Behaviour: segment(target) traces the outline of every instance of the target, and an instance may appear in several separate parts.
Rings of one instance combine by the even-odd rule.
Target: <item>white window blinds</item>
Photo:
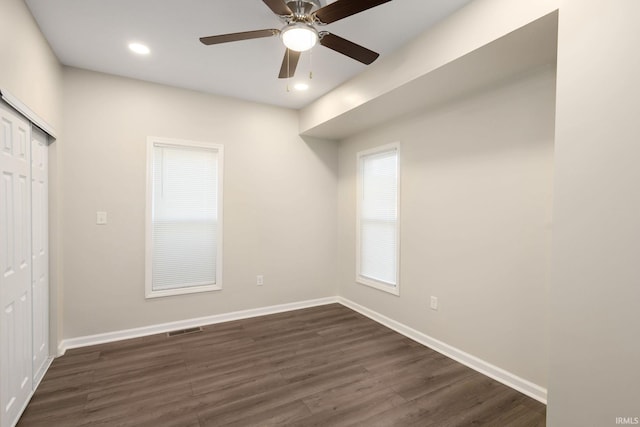
[[[151,216],[148,226],[150,233],[150,260],[147,273],[148,277],[147,296],[159,296],[206,290],[220,289],[221,211],[221,165],[222,159],[221,146],[185,142],[173,143],[153,141],[150,154],[152,166],[151,177]]]
[[[398,148],[395,144],[376,150],[359,153],[358,172],[359,199],[358,204],[358,281],[377,287],[383,285],[382,289],[397,288],[398,282],[398,254],[399,244],[398,221]]]

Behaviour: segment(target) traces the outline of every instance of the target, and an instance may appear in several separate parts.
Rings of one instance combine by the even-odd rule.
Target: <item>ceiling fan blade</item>
[[[328,24],[369,9],[390,1],[392,0],[337,0],[337,1],[319,9],[313,14],[321,23]]]
[[[293,15],[293,13],[287,5],[284,0],[262,0],[276,15],[282,16],[289,15]]]
[[[277,35],[280,33],[280,30],[274,29],[267,29],[263,30],[260,30],[243,32],[203,37],[199,39],[203,44],[208,45],[218,44],[222,43],[245,40],[258,38],[269,37]]]
[[[294,76],[296,68],[298,64],[301,52],[294,51],[290,49],[286,49],[278,78],[289,78]]]
[[[343,38],[327,32],[321,33],[320,43],[324,46],[358,61],[367,65],[368,65],[375,61],[379,56],[379,54],[364,47]]]

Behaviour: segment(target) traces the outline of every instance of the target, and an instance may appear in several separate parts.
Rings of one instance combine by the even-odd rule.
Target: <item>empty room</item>
[[[1,0],[0,11],[0,427],[29,426],[550,426],[554,427],[640,425],[640,167],[640,30],[640,2],[633,0],[128,0]]]

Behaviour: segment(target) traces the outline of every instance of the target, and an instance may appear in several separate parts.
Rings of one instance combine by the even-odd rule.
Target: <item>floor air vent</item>
[[[202,328],[200,327],[193,327],[195,328],[190,328],[186,329],[167,332],[167,336],[169,337],[173,337],[178,336],[190,334],[202,332]]]

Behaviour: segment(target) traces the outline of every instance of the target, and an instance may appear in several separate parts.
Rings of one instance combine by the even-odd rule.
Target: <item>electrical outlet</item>
[[[438,298],[434,296],[431,296],[430,299],[430,308],[437,311],[438,309]]]
[[[257,275],[256,278],[256,282],[257,286],[262,286],[264,283],[264,279],[263,275]]]

